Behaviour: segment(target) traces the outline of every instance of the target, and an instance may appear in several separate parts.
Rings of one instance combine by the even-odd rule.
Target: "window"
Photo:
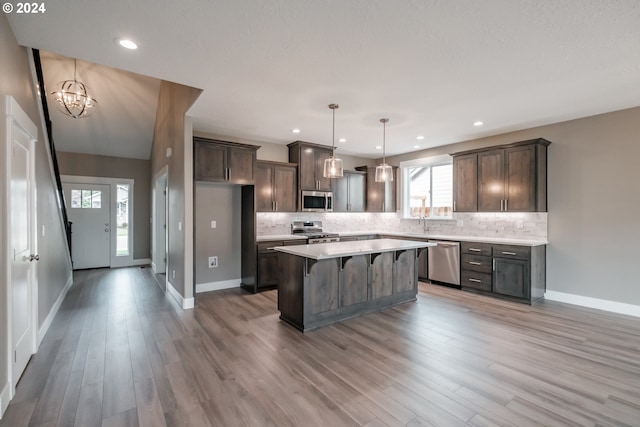
[[[116,187],[117,195],[116,204],[117,202],[116,213],[117,237],[116,252],[116,256],[129,256],[129,185],[117,184]]]
[[[403,179],[403,217],[408,218],[419,218],[424,217],[434,219],[451,219],[453,214],[452,177],[453,171],[452,160],[444,162],[417,164],[402,167]]]
[[[101,209],[101,191],[91,190],[75,190],[71,190],[71,208],[88,209]]]

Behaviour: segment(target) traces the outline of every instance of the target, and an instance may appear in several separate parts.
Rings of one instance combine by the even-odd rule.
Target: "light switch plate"
[[[211,222],[211,228],[213,229],[217,228],[217,222],[213,220]]]
[[[180,220],[178,223],[178,231],[182,231],[182,223]]]

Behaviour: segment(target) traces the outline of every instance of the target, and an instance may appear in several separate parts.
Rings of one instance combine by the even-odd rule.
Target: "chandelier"
[[[336,157],[335,156],[335,109],[339,108],[339,104],[330,104],[328,107],[332,110],[333,116],[332,146],[332,153],[329,158],[325,159],[324,166],[324,170],[323,177],[328,178],[338,178],[343,177],[343,171],[342,160]]]
[[[74,73],[73,80],[66,80],[61,82],[56,85],[55,89],[51,94],[56,102],[57,108],[63,113],[74,118],[81,118],[90,116],[96,108],[98,104],[97,100],[90,95],[87,87],[84,83],[77,81],[76,76],[77,61],[74,58]]]

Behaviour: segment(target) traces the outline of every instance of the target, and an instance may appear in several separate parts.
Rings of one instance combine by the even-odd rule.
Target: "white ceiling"
[[[35,15],[7,15],[14,33],[21,44],[115,68],[205,89],[191,110],[195,131],[248,140],[285,143],[298,139],[331,145],[331,114],[328,103],[341,104],[336,113],[336,137],[348,138],[337,151],[367,157],[381,157],[375,146],[382,143],[381,117],[388,117],[387,154],[403,153],[433,146],[632,107],[640,105],[640,1],[636,0],[412,0],[188,0],[179,2],[164,0],[66,0],[48,4],[46,13]],[[116,37],[130,37],[140,44],[138,51],[126,51],[113,43]],[[107,132],[128,127],[110,121],[100,131]],[[88,72],[80,74],[91,87],[96,77]],[[486,122],[481,128],[471,126],[476,119]],[[303,130],[298,136],[290,132],[295,126]],[[99,102],[108,96],[94,91]],[[416,135],[425,135],[424,141],[416,141]]]

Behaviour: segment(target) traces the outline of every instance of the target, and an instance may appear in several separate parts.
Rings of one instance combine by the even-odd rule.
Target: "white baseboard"
[[[184,298],[173,286],[170,281],[167,281],[167,291],[175,302],[177,303],[180,308],[185,309],[190,309],[194,308],[194,298]]]
[[[633,316],[640,317],[640,306],[636,305],[600,299],[548,290],[545,293],[545,299],[597,309]]]
[[[241,279],[233,279],[231,280],[219,281],[200,284],[196,284],[196,293],[208,292],[239,287],[241,283]]]
[[[5,412],[9,404],[10,400],[10,387],[11,389],[9,382],[7,382],[0,393],[0,419],[2,419],[3,415]]]
[[[37,332],[36,341],[36,350],[38,349],[42,341],[55,317],[60,307],[70,288],[73,283],[73,275],[71,275],[68,280],[64,288],[57,299],[44,321],[40,327]]]
[[[151,259],[147,258],[143,259],[133,259],[131,264],[129,265],[133,266],[150,265],[151,263]]]
[[[153,260],[151,263],[151,268],[154,274],[157,274],[156,268],[156,264]]]

